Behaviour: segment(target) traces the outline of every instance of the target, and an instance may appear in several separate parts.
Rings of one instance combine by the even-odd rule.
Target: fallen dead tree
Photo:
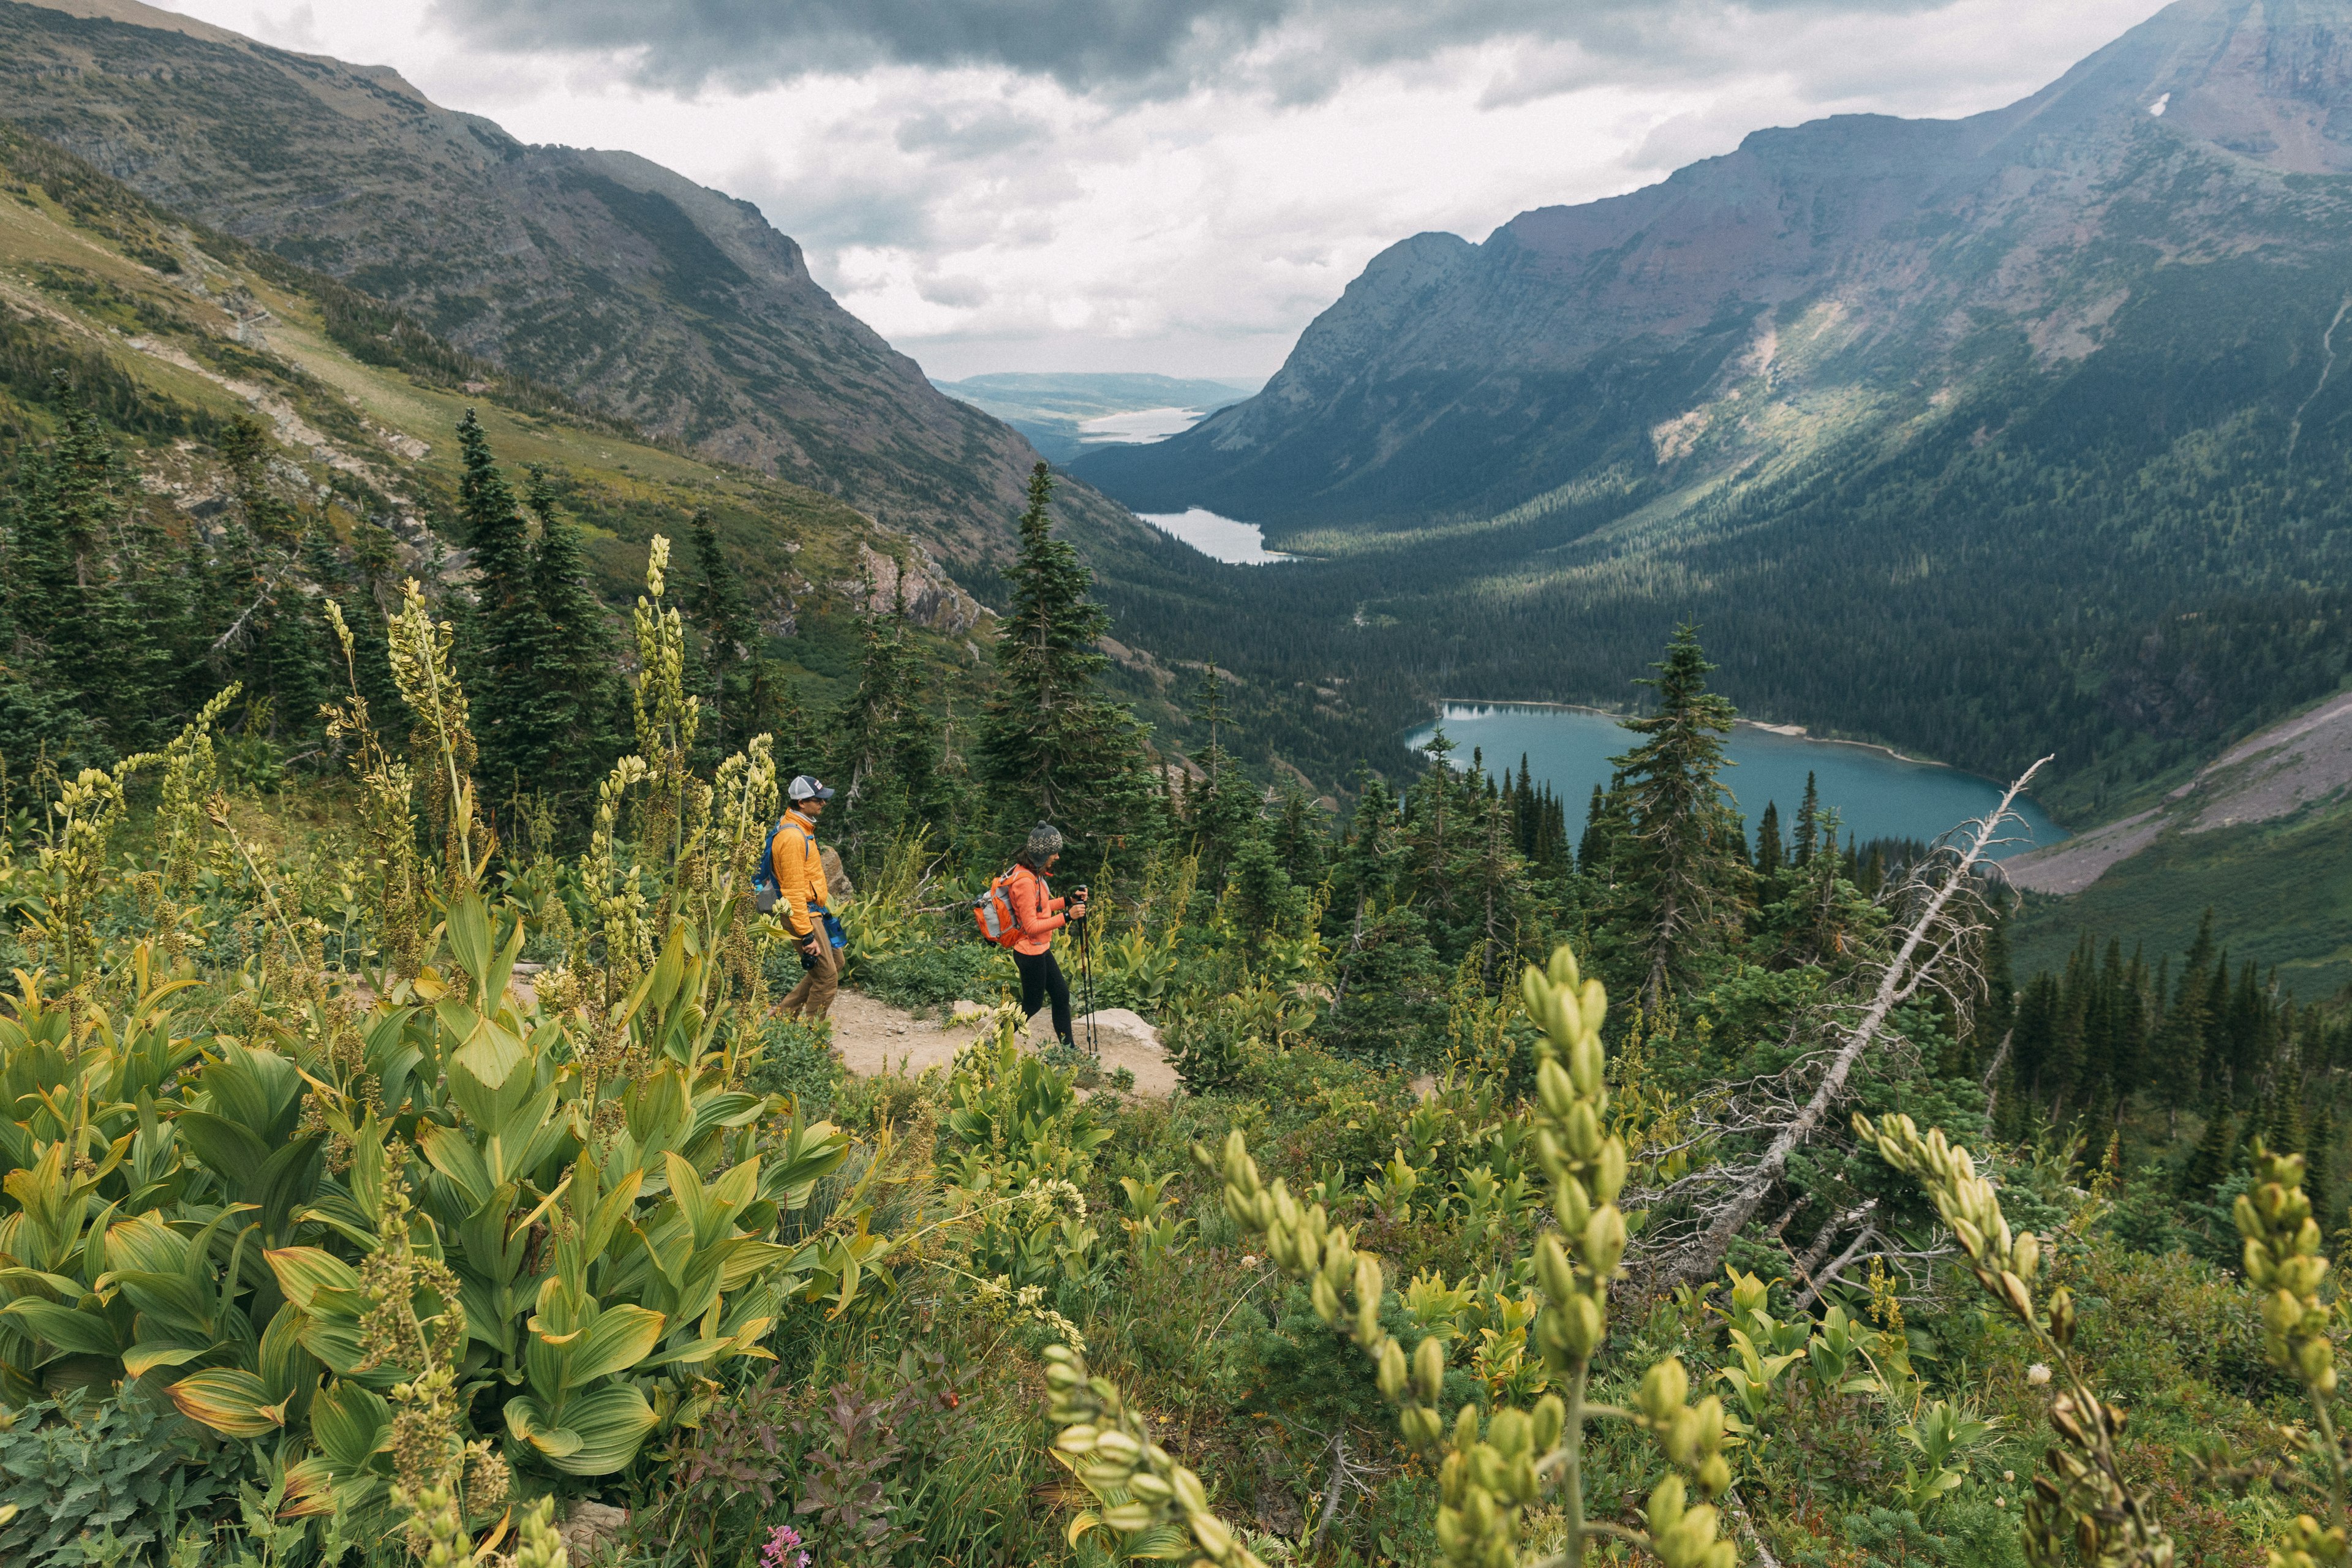
[[[1979,869],[2018,817],[2014,804],[2048,758],[2034,763],[2007,789],[1994,811],[1955,830],[1906,876],[1890,899],[1900,925],[1885,957],[1859,968],[1840,998],[1821,1004],[1799,1017],[1794,1032],[1820,1041],[1781,1071],[1748,1085],[1727,1100],[1711,1137],[1717,1147],[1738,1151],[1644,1197],[1660,1208],[1681,1211],[1687,1221],[1655,1234],[1646,1273],[1661,1288],[1701,1283],[1718,1273],[1735,1238],[1756,1215],[1787,1173],[1790,1157],[1828,1126],[1858,1064],[1875,1050],[1899,1048],[1904,1042],[1889,1022],[1895,1011],[1924,994],[1944,994],[1964,1020],[1979,982],[1977,965],[1990,913],[1979,887]],[[1834,1240],[1817,1237],[1816,1253],[1824,1257]]]

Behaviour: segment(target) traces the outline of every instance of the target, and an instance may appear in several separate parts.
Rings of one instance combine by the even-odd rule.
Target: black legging
[[[1051,995],[1053,1026],[1064,1044],[1073,1044],[1071,1004],[1068,984],[1050,949],[1034,955],[1014,951],[1013,955],[1022,981],[1022,1006],[1024,1016],[1033,1016],[1043,1001]]]

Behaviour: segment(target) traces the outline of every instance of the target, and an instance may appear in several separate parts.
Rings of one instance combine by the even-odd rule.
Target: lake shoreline
[[[1792,739],[1801,739],[1816,743],[1848,746],[1881,753],[1895,761],[1913,765],[1966,772],[1948,763],[1905,754],[1885,744],[1816,734],[1801,725],[1776,723],[1741,716],[1735,719],[1735,724]],[[1433,700],[1441,712],[1448,705],[1495,708],[1536,708],[1583,712],[1617,720],[1638,716],[1626,710],[1607,709],[1592,705],[1556,701],[1440,699]]]
[[[1930,841],[1992,809],[2005,792],[2001,784],[1964,768],[1906,755],[1884,744],[1816,736],[1799,725],[1743,718],[1722,739],[1727,766],[1719,782],[1751,818],[1777,799],[1783,807],[1817,791],[1821,807],[1836,812],[1848,837]],[[1619,772],[1618,760],[1639,738],[1620,728],[1629,712],[1588,702],[1502,701],[1453,698],[1433,705],[1429,717],[1404,733],[1407,748],[1424,745],[1440,727],[1462,751],[1448,761],[1463,763],[1475,745],[1499,776],[1522,753],[1530,760],[1532,775],[1570,802],[1607,787]],[[2062,842],[2070,835],[2029,796],[2016,803],[2023,833],[1994,854],[1998,858]]]

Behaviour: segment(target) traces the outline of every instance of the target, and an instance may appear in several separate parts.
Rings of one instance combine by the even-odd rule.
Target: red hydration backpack
[[[974,918],[982,934],[986,941],[1010,949],[1024,934],[1008,889],[1015,873],[1009,870],[992,882],[973,902]]]

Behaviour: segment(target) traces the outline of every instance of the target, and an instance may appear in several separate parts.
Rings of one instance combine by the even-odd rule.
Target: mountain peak
[[[2325,174],[2352,171],[2352,0],[2179,0],[2082,61],[2041,93],[1991,117],[2040,133],[2062,125],[2119,115],[2154,117],[2200,141],[2282,173]]]

